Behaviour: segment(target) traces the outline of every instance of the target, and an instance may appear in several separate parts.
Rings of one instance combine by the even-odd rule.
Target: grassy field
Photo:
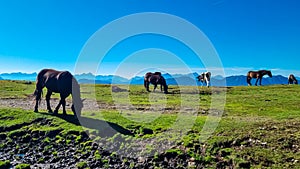
[[[48,160],[43,157],[35,159],[41,163],[46,163],[55,157],[61,160],[59,154],[61,150],[57,144],[76,147],[76,152],[69,158],[75,158],[86,151],[93,152],[88,155],[95,161],[80,158],[70,163],[78,168],[93,167],[92,162],[100,161],[102,167],[114,168],[109,159],[120,154],[121,162],[132,168],[146,165],[139,158],[137,161],[123,155],[137,144],[147,149],[138,155],[151,154],[149,165],[161,168],[167,168],[177,160],[175,167],[190,168],[224,168],[228,167],[237,168],[300,168],[300,92],[300,86],[294,85],[284,85],[253,87],[206,88],[170,86],[170,94],[165,95],[159,92],[153,93],[146,92],[142,85],[125,86],[119,85],[120,88],[130,91],[124,92],[111,93],[111,85],[81,85],[82,98],[95,99],[99,105],[99,109],[83,112],[80,121],[80,126],[70,111],[68,116],[54,116],[44,112],[35,114],[31,111],[3,106],[0,110],[0,148],[5,152],[18,154],[22,153],[22,141],[27,144],[26,139],[34,139],[38,142],[49,143],[50,147],[45,146],[41,151],[47,155],[48,150],[52,156]],[[10,99],[23,100],[30,97],[34,90],[34,84],[29,84],[22,81],[0,81],[0,100]],[[223,112],[222,117],[216,129],[208,140],[201,140],[202,129],[207,119],[218,121],[218,116],[210,114],[211,110],[218,113]],[[98,141],[99,145],[105,149],[109,150],[107,155],[93,150],[90,144],[91,140]],[[181,136],[171,136],[183,127],[189,129]],[[6,158],[1,158],[0,152],[0,165],[7,165]],[[163,144],[172,143],[172,145],[164,149]],[[10,165],[16,166],[21,164],[10,161]],[[222,102],[225,97],[225,106],[223,111]],[[42,133],[37,137],[33,137],[34,133]],[[13,150],[6,147],[9,145],[14,146]],[[91,138],[85,137],[85,130]],[[169,132],[170,128],[177,131]],[[16,137],[20,139],[15,144]],[[53,97],[59,97],[56,93]]]

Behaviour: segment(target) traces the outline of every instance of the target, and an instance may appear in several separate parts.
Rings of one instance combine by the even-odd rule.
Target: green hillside
[[[205,88],[170,86],[170,94],[166,95],[158,91],[149,93],[140,85],[125,86],[119,85],[119,88],[129,90],[129,92],[111,92],[111,85],[81,85],[82,98],[88,99],[84,102],[85,109],[81,118],[76,119],[69,108],[67,117],[60,114],[55,116],[41,109],[39,113],[34,113],[31,107],[12,108],[11,105],[0,104],[0,164],[0,168],[25,164],[29,164],[33,167],[41,166],[46,167],[51,164],[53,168],[75,167],[80,168],[169,168],[287,168],[300,168],[300,150],[300,86],[294,85],[284,85],[255,87]],[[0,103],[9,100],[19,102],[33,102],[32,94],[36,85],[20,81],[0,81]],[[222,117],[216,129],[207,140],[203,140],[203,127],[207,121],[219,122],[218,116]],[[91,102],[94,98],[100,107],[93,110]],[[55,94],[53,98],[58,98],[59,94]],[[224,109],[222,103],[226,103]],[[182,132],[181,136],[178,131]]]

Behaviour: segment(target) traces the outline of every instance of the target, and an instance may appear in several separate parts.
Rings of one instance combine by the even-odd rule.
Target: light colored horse
[[[197,77],[198,81],[200,81],[202,84],[203,87],[204,83],[206,83],[206,86],[209,87],[210,86],[211,72],[203,72]]]

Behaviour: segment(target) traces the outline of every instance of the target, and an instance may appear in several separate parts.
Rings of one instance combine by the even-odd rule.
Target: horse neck
[[[163,78],[161,78],[160,81],[161,81],[161,85],[165,86],[163,87],[166,88],[167,87],[166,80]]]
[[[166,80],[162,77],[161,77],[158,82],[158,84],[162,85],[164,87],[164,91],[167,92],[168,87],[166,83]]]
[[[264,70],[261,72],[262,77],[263,76],[265,75],[268,74],[268,71]]]

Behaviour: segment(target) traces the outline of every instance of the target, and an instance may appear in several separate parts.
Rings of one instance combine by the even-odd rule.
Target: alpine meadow
[[[283,85],[240,87],[197,87],[199,92],[196,92],[194,87],[169,86],[169,94],[165,94],[159,91],[149,93],[140,85],[125,86],[97,85],[81,84],[82,98],[86,98],[81,116],[78,120],[71,111],[70,106],[71,98],[67,99],[67,115],[63,115],[60,110],[57,116],[47,112],[44,97],[41,102],[39,113],[33,113],[34,101],[32,94],[36,84],[23,81],[0,81],[0,106],[0,135],[1,139],[0,146],[0,168],[21,167],[62,168],[66,167],[77,168],[196,168],[300,168],[300,150],[300,124],[299,120],[300,86],[296,85]],[[199,105],[193,126],[182,137],[172,136],[165,133],[172,127],[179,115],[181,104],[181,95],[188,97],[199,96]],[[216,96],[226,94],[226,103],[222,117],[217,128],[207,140],[201,141],[201,131],[208,117],[212,96]],[[152,104],[165,104],[163,110],[159,114]],[[128,97],[133,107],[128,107],[122,99]],[[53,104],[58,101],[59,95],[55,94],[51,100]],[[118,106],[113,98],[117,98]],[[160,145],[159,149],[155,145]],[[218,112],[217,107],[214,111]],[[170,147],[166,146],[171,143]]]

